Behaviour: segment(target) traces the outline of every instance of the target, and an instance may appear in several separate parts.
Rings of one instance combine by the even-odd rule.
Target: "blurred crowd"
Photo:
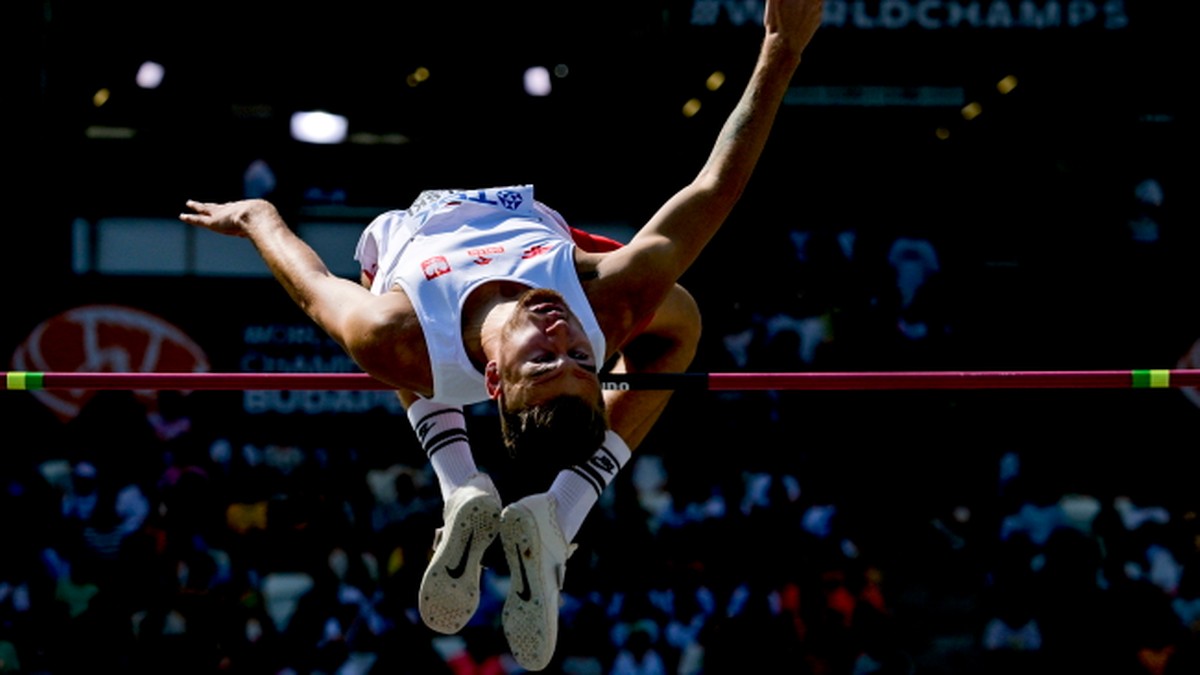
[[[1200,522],[1187,499],[1075,491],[1019,448],[998,452],[973,475],[943,476],[947,490],[932,494],[912,476],[895,475],[890,489],[853,462],[877,461],[864,449],[838,466],[824,455],[854,450],[798,431],[802,423],[776,418],[798,402],[766,393],[747,393],[712,402],[686,399],[615,482],[582,530],[566,576],[560,644],[550,672],[602,675],[788,672],[811,674],[974,673],[1094,671],[1164,675],[1195,672],[1200,646]],[[475,675],[522,672],[509,656],[498,619],[509,579],[500,554],[486,561],[483,602],[473,622],[458,636],[439,635],[424,627],[416,612],[416,590],[442,509],[437,485],[398,417],[394,442],[329,448],[237,442],[196,418],[156,428],[132,396],[97,397],[63,436],[6,457],[1,488],[5,556],[0,557],[0,672],[261,673],[413,673]],[[501,466],[495,471],[502,490],[514,483]],[[919,453],[921,448],[896,446],[890,452]],[[700,413],[704,428],[687,427]]]

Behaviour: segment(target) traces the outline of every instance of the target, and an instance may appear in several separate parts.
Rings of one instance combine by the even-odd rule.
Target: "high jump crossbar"
[[[1154,389],[1200,386],[1200,369],[1152,369],[1144,370],[986,371],[828,372],[797,372],[602,374],[602,387],[612,390],[733,391],[768,390],[912,390],[1023,389]],[[127,390],[131,391],[258,390],[390,390],[394,387],[363,373],[73,372],[14,372],[4,372],[4,388],[8,390]]]

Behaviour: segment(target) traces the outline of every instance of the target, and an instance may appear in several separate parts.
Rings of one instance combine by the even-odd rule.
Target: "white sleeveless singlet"
[[[582,325],[598,361],[605,357],[605,339],[577,275],[574,260],[575,245],[565,222],[557,212],[534,200],[532,185],[474,190],[444,190],[423,192],[409,209],[390,211],[376,217],[361,235],[354,257],[373,279],[371,291],[380,295],[399,285],[411,300],[425,336],[433,379],[433,401],[451,405],[468,405],[488,400],[483,374],[471,363],[464,346],[461,331],[463,306],[471,291],[484,282],[506,280],[559,292]]]

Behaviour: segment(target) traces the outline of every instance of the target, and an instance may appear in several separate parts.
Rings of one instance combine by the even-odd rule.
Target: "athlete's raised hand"
[[[245,237],[250,236],[249,229],[256,222],[280,218],[276,209],[270,202],[259,199],[252,199],[225,203],[210,203],[188,200],[185,205],[193,212],[180,214],[179,219],[186,223],[202,227],[221,234]]]
[[[821,24],[824,4],[824,0],[767,0],[764,11],[764,26],[768,36],[777,36],[788,41],[788,46],[798,52],[802,51],[806,47]]]

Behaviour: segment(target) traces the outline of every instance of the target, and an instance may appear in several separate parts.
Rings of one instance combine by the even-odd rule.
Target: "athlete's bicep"
[[[638,242],[629,244],[616,251],[603,254],[595,264],[593,278],[585,283],[589,299],[610,345],[610,350],[618,348],[636,327],[645,323],[675,286],[675,276],[659,262],[672,254],[666,249],[672,245],[670,241],[657,237],[643,237]]]
[[[355,332],[378,311],[379,296],[373,294],[359,283],[329,274],[309,279],[305,287],[305,292],[297,298],[298,304],[327,334],[345,348]]]
[[[343,322],[340,328],[343,339],[341,343],[347,352],[362,369],[375,378],[399,388],[410,389],[425,395],[429,387],[427,358],[418,321],[407,298],[398,293],[389,293],[382,296],[372,296],[373,301],[351,308],[342,318]]]
[[[665,289],[677,281],[693,263],[729,214],[733,203],[723,192],[699,180],[674,194],[639,230],[623,250],[628,257],[628,261],[618,259],[616,263],[623,266],[628,263],[641,270],[650,268],[656,280],[661,279]]]

